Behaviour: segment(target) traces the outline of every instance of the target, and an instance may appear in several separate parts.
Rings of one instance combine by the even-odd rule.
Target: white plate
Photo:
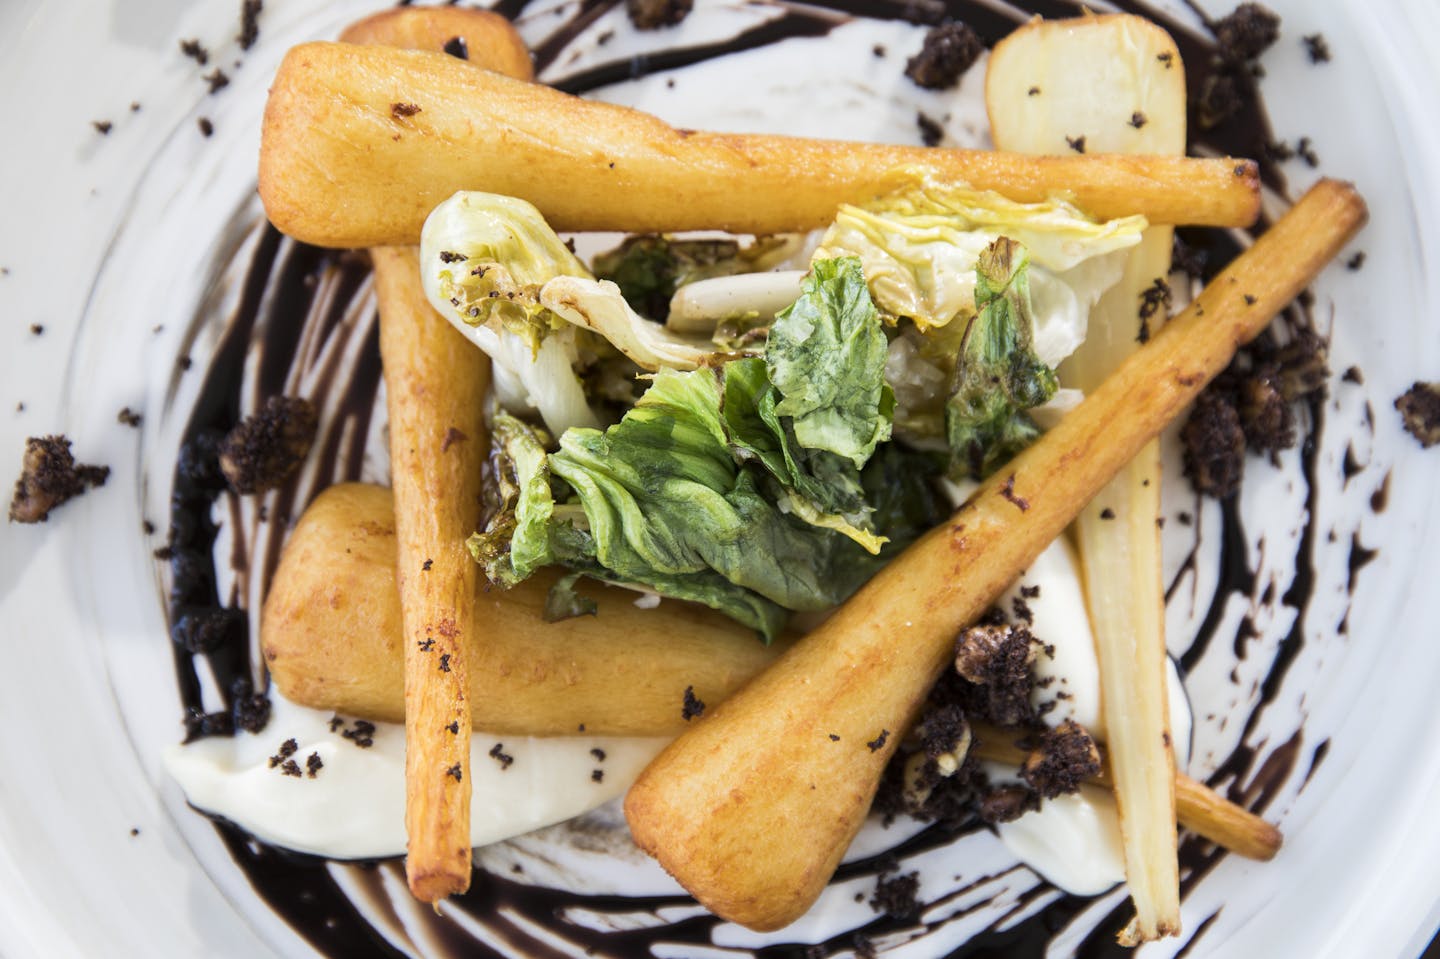
[[[72,5],[12,0],[0,8],[0,79],[10,95],[0,167],[0,314],[6,321],[0,413],[0,476],[16,474],[24,436],[65,431],[82,459],[112,466],[109,485],[60,510],[48,525],[0,531],[0,586],[7,664],[0,672],[0,953],[11,956],[310,954],[307,945],[257,897],[207,822],[189,810],[159,770],[159,748],[178,737],[178,710],[161,603],[163,585],[141,520],[162,526],[175,438],[226,313],[209,271],[250,189],[266,80],[289,42],[332,35],[371,4],[270,2],[258,47],[241,56],[234,42],[237,3],[164,1]],[[1265,93],[1279,137],[1312,136],[1324,173],[1357,180],[1371,205],[1373,221],[1356,245],[1369,255],[1363,271],[1331,270],[1318,286],[1317,320],[1333,333],[1333,368],[1362,367],[1365,385],[1333,383],[1316,461],[1315,579],[1297,656],[1249,738],[1260,768],[1303,725],[1294,772],[1281,781],[1267,811],[1288,833],[1281,857],[1264,866],[1227,858],[1186,901],[1192,929],[1216,915],[1191,955],[1400,956],[1418,953],[1440,915],[1440,824],[1430,812],[1440,798],[1440,725],[1429,706],[1440,663],[1433,625],[1440,613],[1424,551],[1440,530],[1434,507],[1440,452],[1425,454],[1401,431],[1390,402],[1415,379],[1440,379],[1437,297],[1440,141],[1433,120],[1440,18],[1429,2],[1310,5],[1287,0],[1283,40],[1266,58]],[[918,33],[889,22],[771,48],[749,60],[729,59],[678,71],[674,90],[659,81],[605,92],[684,124],[913,141],[916,102],[965,143],[983,135],[983,112],[915,92],[898,72]],[[1206,656],[1189,680],[1198,723],[1195,775],[1230,753],[1293,619],[1293,611],[1235,600],[1212,645],[1226,647],[1248,611],[1261,631],[1239,662]],[[1252,460],[1243,509],[1250,560],[1287,590],[1305,520],[1305,492],[1291,454],[1279,471]],[[678,32],[598,42],[624,16],[611,9],[556,60],[551,76],[644,51],[696,43],[772,18],[767,7],[708,3]],[[1213,583],[1212,552],[1202,551],[1192,610],[1185,581],[1170,609],[1174,651],[1183,653]],[[801,932],[820,937],[874,918],[866,905],[847,907],[849,888]],[[232,83],[213,98],[176,41],[202,38]],[[618,858],[591,877],[598,883],[654,882],[653,875]],[[1324,67],[1306,64],[1298,37],[1323,30],[1336,58]],[[1348,587],[1352,536],[1380,553]],[[955,924],[901,952],[929,956],[964,930]],[[522,26],[532,43],[552,29],[537,0]],[[971,861],[995,854],[982,836],[957,848]],[[122,405],[146,414],[139,432],[115,423]],[[1376,512],[1369,501],[1388,474],[1388,507]],[[716,934],[731,947],[751,942],[728,927]],[[1215,533],[1216,509],[1205,507],[1199,529]],[[1316,173],[1289,163],[1293,188]],[[214,118],[215,137],[200,136],[197,117]],[[179,374],[178,356],[193,356],[197,371]],[[1344,481],[1347,446],[1360,472]],[[89,127],[102,118],[115,124],[107,137]]]

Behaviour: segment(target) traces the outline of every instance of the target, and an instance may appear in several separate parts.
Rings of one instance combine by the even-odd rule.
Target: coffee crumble
[[[1208,390],[1200,394],[1181,431],[1184,471],[1197,491],[1221,499],[1234,495],[1238,491],[1243,475],[1245,439],[1239,416],[1232,401],[1218,391]]]
[[[323,768],[324,764],[318,753],[313,752],[307,757],[306,764],[306,770],[309,778],[316,779],[319,770]]]
[[[212,136],[215,128],[213,122],[207,117],[200,117],[197,121],[197,125],[199,130],[204,137],[208,138]],[[187,356],[185,368],[189,369]]]
[[[302,778],[303,774],[297,761],[293,759],[287,759],[279,765],[281,772],[286,776],[298,778]]]
[[[43,335],[45,328],[42,324],[37,323],[33,323],[29,326],[29,330],[32,335],[37,336]]]
[[[1014,489],[1015,475],[1011,474],[1002,486],[999,492],[1002,497],[1014,505],[1022,512],[1028,511],[1029,507],[1028,500],[1015,494]]]
[[[422,564],[422,571],[430,571],[433,565],[433,559],[427,558]]]
[[[447,673],[451,672],[450,661],[451,657],[451,653],[442,653],[439,659],[438,671]]]
[[[243,495],[253,494],[276,488],[298,470],[314,439],[318,423],[318,416],[313,406],[305,399],[286,396],[271,396],[260,411],[244,419],[223,438],[218,451],[220,469],[233,490]]]
[[[1031,753],[1021,771],[1021,777],[1045,799],[1076,792],[1085,780],[1099,773],[1101,766],[1100,756],[1094,740],[1086,730],[1072,720],[1067,719],[1054,729],[1047,730],[1039,736],[1036,750]]]
[[[416,104],[407,102],[396,102],[391,104],[390,110],[392,116],[396,119],[402,119],[412,117],[422,111],[420,106]]]
[[[1364,265],[1367,254],[1363,251],[1358,251],[1346,261],[1346,268],[1351,271],[1359,271]]]
[[[503,751],[503,743],[498,742],[493,745],[488,754],[491,758],[496,760],[500,764],[502,771],[506,770],[514,763],[514,758]]]
[[[1144,113],[1140,111],[1133,112],[1129,122],[1131,126],[1137,129],[1143,128],[1147,124],[1148,119]]]
[[[135,412],[127,406],[121,409],[117,415],[117,421],[121,424],[134,428],[138,428],[142,422],[142,418],[141,414]]]
[[[590,755],[598,762],[603,762],[606,758],[606,752],[602,749],[597,747],[590,750]]]
[[[209,73],[203,75],[202,79],[207,83],[209,94],[214,95],[230,84],[230,80],[227,74],[218,67]]]
[[[1440,383],[1417,381],[1403,394],[1395,400],[1394,405],[1401,415],[1404,427],[1425,449],[1440,443]]]
[[[944,129],[939,123],[924,113],[917,111],[916,118],[917,125],[923,145],[930,147],[938,146],[944,140]]]
[[[1076,137],[1066,136],[1065,140],[1070,149],[1079,154],[1084,154],[1086,151],[1086,138],[1083,134]]]
[[[108,135],[113,128],[113,123],[108,120],[96,120],[91,123],[93,128],[102,135]]]
[[[966,23],[950,22],[938,25],[926,32],[921,50],[907,61],[905,75],[922,88],[936,90],[953,87],[985,51],[985,45],[978,33]]]
[[[874,739],[865,743],[871,753],[878,751],[883,748],[888,740],[890,730],[882,728],[878,736]]]
[[[1305,47],[1310,63],[1316,65],[1330,62],[1332,57],[1328,43],[1323,34],[1317,33],[1301,37]]]
[[[604,770],[602,769],[596,768],[591,770],[590,778],[592,782],[597,783],[603,782],[604,776]]]
[[[1213,29],[1222,57],[1234,63],[1241,63],[1255,60],[1275,43],[1279,36],[1280,18],[1272,11],[1258,3],[1248,2],[1241,4],[1226,16],[1215,22]]]
[[[446,775],[450,776],[457,782],[463,781],[463,769],[462,764],[457,762],[446,770]]]
[[[10,522],[35,523],[47,521],[51,511],[89,489],[105,485],[109,475],[109,467],[76,463],[71,452],[71,441],[63,435],[27,438],[20,476],[16,482],[9,511]]]
[[[683,695],[681,716],[687,722],[702,715],[706,707],[704,702],[696,697],[693,686],[687,686]]]
[[[907,874],[878,879],[875,892],[870,901],[872,910],[898,920],[911,920],[918,917],[923,904],[916,898],[919,890],[919,872],[911,872]]]
[[[237,40],[242,50],[249,51],[259,38],[259,17],[263,9],[263,0],[242,0],[242,5],[240,21],[240,30]]]
[[[196,38],[182,39],[179,44],[180,49],[183,55],[193,60],[200,66],[208,66],[209,58],[209,53],[205,46]]]

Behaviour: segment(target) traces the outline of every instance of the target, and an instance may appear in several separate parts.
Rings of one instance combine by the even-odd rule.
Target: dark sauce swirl
[[[189,415],[172,483],[169,621],[197,609],[241,608],[264,591],[277,562],[284,531],[314,495],[331,483],[361,478],[380,379],[376,326],[364,255],[315,249],[283,238],[256,215],[257,232],[234,250],[247,258],[240,301],[210,362]],[[918,938],[955,917],[923,923],[869,915],[867,907],[856,907],[858,926],[819,944],[775,944],[752,950],[718,949],[712,936],[722,921],[705,913],[667,922],[660,915],[695,905],[689,897],[595,895],[536,885],[476,868],[470,891],[444,906],[486,926],[487,946],[453,920],[423,910],[412,916],[442,955],[650,956],[655,943],[769,957],[826,957],[883,937]],[[216,821],[221,835],[258,895],[317,950],[332,957],[399,956],[407,935],[381,880],[399,875],[399,863],[337,864],[265,846],[228,822]],[[948,18],[966,21],[991,45],[1035,13],[1048,17],[1074,16],[1083,4],[1054,0],[1009,4],[968,0],[830,0],[787,7],[785,14],[723,41],[610,62],[558,79],[554,85],[577,94],[661,70],[674,70],[794,37],[819,37],[854,16],[932,23]],[[271,394],[298,392],[321,407],[321,429],[310,467],[252,507],[230,495],[212,464],[215,439]],[[1299,730],[1279,748],[1249,745],[1251,733],[1277,695],[1304,643],[1306,607],[1315,590],[1313,522],[1303,529],[1294,554],[1294,578],[1279,601],[1297,612],[1245,721],[1241,744],[1220,762],[1209,783],[1256,812],[1265,810],[1293,776],[1303,739]],[[225,733],[243,697],[265,684],[252,614],[250,634],[199,654],[175,646],[176,682],[192,735]],[[1015,901],[1024,919],[974,936],[949,954],[956,957],[1041,956],[1054,938],[1095,906],[1093,899],[1068,895],[1037,879]],[[1217,587],[1190,647],[1179,657],[1183,670],[1196,666],[1212,646],[1233,596],[1258,601],[1240,509],[1232,500],[1222,506]],[[1192,110],[1192,154],[1249,156],[1259,160],[1267,189],[1283,194],[1284,178],[1272,157],[1270,126],[1252,79],[1235,112],[1221,124],[1202,130]],[[1230,71],[1207,33],[1131,0],[1108,5],[1153,19],[1170,32],[1182,52],[1189,90],[1200,91],[1217,72]],[[932,826],[876,858],[843,866],[836,881],[880,873],[888,863],[956,842],[966,834]],[[618,0],[586,0],[534,50],[542,71]],[[1180,230],[1189,247],[1203,251],[1213,274],[1267,225],[1249,231]],[[1129,955],[1114,943],[1132,908],[1125,901],[1090,926],[1074,953],[1085,957]],[[1321,399],[1309,402],[1300,462],[1309,517],[1316,516],[1316,460],[1324,413]],[[1193,836],[1181,842],[1182,892],[1188,894],[1216,867],[1224,852]],[[230,587],[222,592],[214,555],[223,526],[231,535]],[[581,914],[655,917],[601,931],[572,917]],[[1311,328],[1307,307],[1295,305],[1281,321],[1293,330]],[[201,672],[207,670],[224,702],[208,712]],[[927,910],[973,893],[977,880],[926,904]],[[523,14],[528,0],[502,0],[496,8],[513,19]],[[1197,922],[1183,953],[1191,950],[1219,913]],[[1325,755],[1323,742],[1313,752],[1307,778]],[[1195,552],[1169,591],[1194,570]],[[546,929],[549,938],[527,932],[527,923]]]

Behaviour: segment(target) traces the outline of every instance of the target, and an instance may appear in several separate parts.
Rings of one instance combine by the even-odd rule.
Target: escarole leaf
[[[545,284],[540,293],[540,304],[574,326],[594,331],[641,368],[653,372],[663,368],[690,370],[706,363],[717,353],[710,342],[691,339],[675,334],[662,325],[638,315],[627,301],[615,283],[575,277],[558,277]]]
[[[765,357],[768,376],[780,395],[774,413],[791,418],[797,442],[806,449],[827,451],[849,459],[857,469],[863,466],[879,443],[889,438],[894,401],[883,381],[887,343],[858,258],[816,260],[802,284],[802,295],[792,306],[778,314],[770,330]]]
[[[760,237],[746,247],[731,239],[679,239],[657,234],[628,236],[618,248],[594,256],[594,272],[600,279],[613,281],[635,311],[652,319],[663,319],[669,311],[672,297],[680,287],[699,280],[768,270],[795,254],[802,245],[802,237],[795,235]]]
[[[1028,277],[1029,259],[1026,248],[1015,241],[1001,236],[982,253],[976,267],[976,299],[979,311],[966,330],[946,407],[947,437],[952,456],[952,476],[982,478],[1038,437],[1039,429],[1026,411],[1047,402],[1059,387],[1053,370],[1036,357],[1032,347]]]
[[[556,551],[552,547],[551,522],[556,507],[551,488],[544,433],[503,412],[493,416],[491,425],[492,451],[485,478],[486,520],[483,531],[470,535],[466,545],[491,582],[504,587],[512,586],[525,579],[541,566],[557,561]]]
[[[441,314],[471,326],[487,325],[522,338],[534,352],[548,333],[564,327],[564,322],[540,304],[540,291],[546,282],[558,276],[591,277],[584,266],[553,231],[533,205],[512,197],[480,192],[460,191],[438,205],[428,218],[422,230],[421,255],[423,278],[428,298]]]
[[[1025,245],[1044,278],[1068,272],[1088,261],[1135,245],[1147,221],[1140,216],[1097,223],[1063,200],[1020,204],[995,193],[938,181],[924,171],[900,170],[895,190],[863,206],[843,205],[815,257],[859,256],[875,302],[889,319],[908,317],[922,331],[972,316],[976,312],[974,270],[979,254],[1002,234]]]

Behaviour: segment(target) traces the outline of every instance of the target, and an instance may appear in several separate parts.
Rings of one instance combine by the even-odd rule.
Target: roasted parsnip
[[[1180,911],[1173,754],[1169,729],[1159,520],[1161,460],[1158,440],[1149,442],[1076,518],[1075,529],[1101,676],[1103,714],[1118,807],[1128,886],[1138,914],[1122,937],[1129,945],[1180,932]],[[1026,23],[995,47],[986,70],[986,102],[996,147],[1025,153],[1064,154],[1070,139],[1083,136],[1088,148],[1102,152],[1185,155],[1186,97],[1183,63],[1171,37],[1154,23],[1129,14]],[[1173,228],[1153,225],[1127,257],[1123,277],[1091,310],[1086,339],[1062,370],[1064,384],[1090,393],[1165,320]]]
[[[1159,223],[1248,225],[1259,212],[1255,164],[1242,160],[1117,156],[1038,157],[985,151],[847,143],[776,136],[719,134],[674,129],[650,115],[485,72],[446,55],[334,43],[310,43],[290,50],[272,83],[262,131],[259,188],[270,220],[285,233],[322,246],[360,246],[415,243],[431,209],[458,190],[480,190],[518,197],[534,204],[555,230],[673,231],[712,228],[756,234],[801,231],[828,225],[840,203],[864,200],[885,190],[896,167],[917,167],[1025,202],[1064,197],[1100,219],[1140,213]]]

